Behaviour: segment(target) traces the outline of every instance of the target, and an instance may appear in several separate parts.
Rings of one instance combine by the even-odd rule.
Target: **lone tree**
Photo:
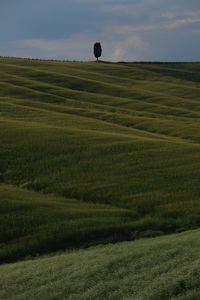
[[[98,62],[98,58],[102,55],[102,48],[100,43],[98,42],[94,44],[94,55],[97,59]]]

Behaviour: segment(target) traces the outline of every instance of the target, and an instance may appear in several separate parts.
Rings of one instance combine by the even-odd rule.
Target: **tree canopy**
[[[100,56],[101,58],[102,52],[102,48],[100,43],[98,42],[97,41],[94,45],[94,55],[97,59],[97,61]]]

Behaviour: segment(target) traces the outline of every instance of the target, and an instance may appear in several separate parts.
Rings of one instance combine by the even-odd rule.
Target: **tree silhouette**
[[[98,42],[94,44],[94,55],[97,59],[98,62],[98,58],[102,55],[102,48],[100,43]]]

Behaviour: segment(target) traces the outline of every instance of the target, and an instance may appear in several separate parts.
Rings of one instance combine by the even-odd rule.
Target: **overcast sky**
[[[0,0],[0,56],[9,56],[77,60],[93,60],[93,45],[96,41],[101,42],[103,49],[102,59],[114,61],[200,61],[200,0]]]

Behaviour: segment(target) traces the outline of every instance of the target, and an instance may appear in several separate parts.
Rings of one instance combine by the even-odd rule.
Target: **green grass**
[[[53,256],[46,256],[32,260],[0,266],[0,299],[11,300],[62,300],[66,299],[71,300],[108,299],[119,300],[123,299],[146,300],[200,300],[200,290],[199,286],[200,280],[200,230],[195,230],[189,232],[151,239],[143,239],[133,242],[124,242],[113,245],[99,246],[88,249],[64,253]]]
[[[32,255],[58,250],[59,249],[92,245],[92,243],[113,241],[117,241],[125,237],[130,238],[130,231],[134,226],[134,215],[130,210],[117,208],[106,205],[88,203],[72,199],[57,197],[50,195],[42,195],[39,193],[27,191],[19,188],[6,185],[0,185],[0,193],[1,195],[0,208],[1,213],[0,218],[1,225],[0,230],[0,262],[8,262],[12,260],[21,258],[27,254]]]
[[[1,262],[12,260],[39,253],[111,240],[122,239],[134,239],[142,235],[150,235],[166,233],[198,227],[200,223],[200,112],[200,63],[142,64],[107,64],[60,62],[0,58],[0,179],[2,183],[0,190],[1,201],[0,226],[2,230],[0,238],[0,254]],[[73,217],[74,226],[70,224]],[[44,209],[40,209],[40,201]]]

